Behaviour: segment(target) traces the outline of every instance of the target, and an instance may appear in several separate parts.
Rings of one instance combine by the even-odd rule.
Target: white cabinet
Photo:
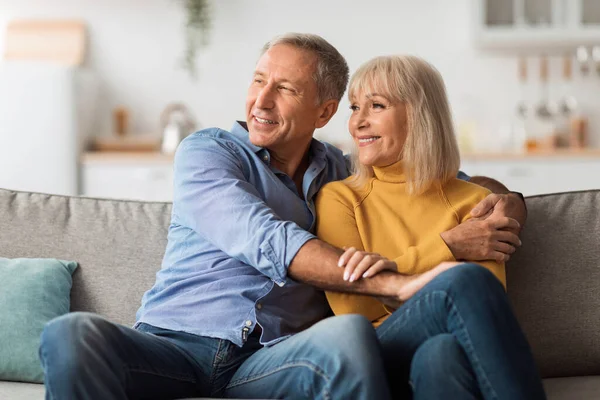
[[[596,0],[472,0],[474,25],[473,33],[475,41],[481,48],[520,51],[524,49],[530,50],[572,48],[582,45],[594,46],[600,44],[600,1]]]
[[[111,198],[156,201],[172,201],[173,195],[173,164],[164,159],[153,160],[149,159],[136,160],[135,156],[130,159],[121,158],[101,159],[90,157],[83,159],[81,165],[81,179],[82,195],[93,197]]]
[[[484,159],[486,158],[467,159],[462,162],[461,170],[472,176],[478,175],[490,177],[499,181],[512,190],[521,192],[526,196],[548,193],[552,193],[581,190],[600,189],[600,158],[589,158],[532,157],[519,159],[512,158]]]

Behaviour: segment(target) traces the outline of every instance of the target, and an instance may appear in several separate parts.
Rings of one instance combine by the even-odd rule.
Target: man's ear
[[[321,128],[326,125],[333,116],[337,111],[339,103],[340,102],[336,100],[332,99],[323,103],[319,108],[320,114],[315,124],[315,128]]]

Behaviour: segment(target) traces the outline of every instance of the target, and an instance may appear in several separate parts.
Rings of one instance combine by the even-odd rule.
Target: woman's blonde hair
[[[435,185],[441,185],[457,175],[460,164],[460,157],[455,135],[452,117],[443,80],[437,69],[427,62],[417,57],[408,55],[376,57],[361,66],[352,76],[348,94],[351,102],[360,94],[378,93],[392,102],[400,102],[406,104],[407,120],[407,138],[398,160],[403,159],[405,166],[409,193],[414,194],[423,193]],[[354,178],[349,181],[350,186],[363,187],[374,174],[371,167],[360,164],[356,147],[352,157]]]

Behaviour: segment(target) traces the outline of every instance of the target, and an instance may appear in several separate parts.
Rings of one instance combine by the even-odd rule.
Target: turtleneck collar
[[[386,182],[399,183],[406,183],[406,178],[404,164],[402,160],[393,164],[383,167],[373,167],[373,169],[375,176],[378,180]]]

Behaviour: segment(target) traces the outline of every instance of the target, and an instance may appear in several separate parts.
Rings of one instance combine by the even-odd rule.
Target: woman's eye
[[[373,108],[375,108],[382,109],[386,107],[383,104],[379,103],[373,103]]]
[[[350,110],[355,111],[356,111],[360,108],[356,105],[350,105]]]

